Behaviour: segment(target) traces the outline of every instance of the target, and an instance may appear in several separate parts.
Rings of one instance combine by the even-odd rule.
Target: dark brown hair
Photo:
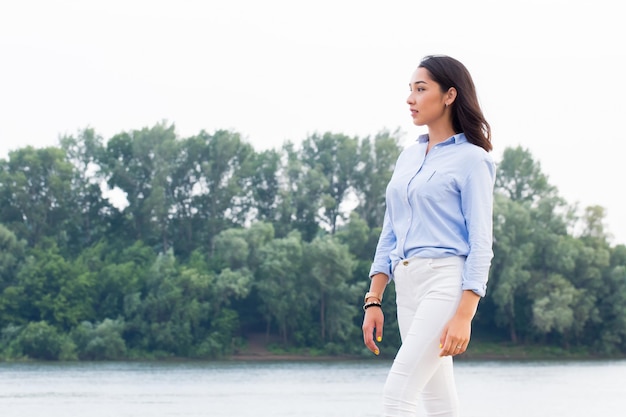
[[[457,96],[451,107],[453,128],[456,133],[464,133],[470,143],[481,147],[487,151],[492,151],[490,126],[484,116],[480,107],[474,83],[469,72],[463,64],[456,59],[443,55],[430,55],[423,58],[418,67],[425,68],[430,74],[433,80],[439,84],[443,93],[447,92],[452,86],[457,90]]]

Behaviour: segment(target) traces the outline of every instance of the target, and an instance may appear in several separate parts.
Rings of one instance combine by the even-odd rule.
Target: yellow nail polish
[[[444,346],[441,344],[440,343],[439,348],[442,348]]]
[[[382,341],[382,337],[378,336],[380,337],[377,337],[377,341],[380,342]]]
[[[379,353],[380,353],[378,349],[377,348],[374,352],[375,355],[379,355]]]

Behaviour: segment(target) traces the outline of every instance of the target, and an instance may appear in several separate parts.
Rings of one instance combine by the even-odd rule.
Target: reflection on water
[[[380,417],[381,391],[391,362],[374,359],[365,361],[319,362],[281,362],[85,363],[30,363],[22,364],[0,363],[0,417],[134,416],[288,417]],[[626,361],[560,362],[456,362],[457,383],[464,417],[581,417],[612,415],[626,408]]]

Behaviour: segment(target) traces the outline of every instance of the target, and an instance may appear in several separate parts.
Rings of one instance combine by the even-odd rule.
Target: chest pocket
[[[416,197],[419,199],[423,199],[435,202],[439,202],[448,198],[455,197],[458,193],[454,178],[450,175],[445,173],[441,173],[434,170],[423,177],[427,179],[416,189]]]

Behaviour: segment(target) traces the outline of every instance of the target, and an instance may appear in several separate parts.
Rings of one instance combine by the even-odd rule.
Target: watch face
[[[373,297],[379,300],[380,301],[382,301],[382,299],[377,293],[373,292],[367,292],[365,295],[364,300],[367,300],[367,298],[372,297]]]

